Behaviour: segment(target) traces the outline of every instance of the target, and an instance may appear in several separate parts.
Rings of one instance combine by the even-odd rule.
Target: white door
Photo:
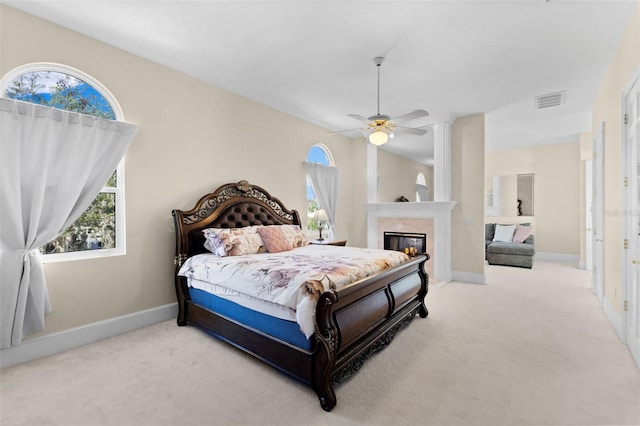
[[[592,216],[593,208],[593,160],[587,160],[585,163],[585,203],[586,211],[585,230],[586,234],[585,239],[586,243],[585,262],[585,269],[592,271],[593,269],[593,220]]]
[[[626,247],[623,275],[623,286],[622,290],[623,302],[623,312],[622,319],[623,335],[638,366],[640,367],[640,214],[640,84],[637,79],[626,94],[624,103],[625,107],[624,139],[623,143],[624,173],[624,209],[625,213],[624,222],[625,243]]]
[[[605,126],[602,122],[593,140],[593,163],[592,224],[593,259],[592,280],[592,288],[602,305],[603,301],[604,285],[603,279],[604,275],[604,185],[603,175],[604,153],[604,136]]]

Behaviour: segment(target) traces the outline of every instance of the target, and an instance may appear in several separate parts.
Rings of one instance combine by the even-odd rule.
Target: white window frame
[[[115,193],[115,213],[116,243],[114,248],[108,248],[60,253],[41,254],[43,263],[49,263],[99,258],[126,255],[125,186],[124,157],[116,167],[116,187],[103,187],[100,193]],[[114,95],[101,83],[91,76],[75,68],[66,65],[54,63],[30,63],[15,68],[4,75],[0,81],[0,94],[4,94],[10,84],[21,74],[48,71],[61,73],[70,75],[91,85],[109,104],[117,121],[124,121],[124,115],[121,107]]]

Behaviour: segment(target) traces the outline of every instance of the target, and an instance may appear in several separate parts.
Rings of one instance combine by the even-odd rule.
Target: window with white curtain
[[[309,176],[307,174],[306,179],[307,209],[307,228],[309,235],[313,234],[315,239],[318,233],[318,222],[313,219],[315,213],[320,207],[317,198],[313,190]],[[311,163],[317,163],[328,166],[334,166],[334,162],[332,154],[328,147],[322,144],[315,144],[308,150],[307,161]]]
[[[0,92],[3,97],[50,106],[112,120],[124,121],[123,113],[115,97],[100,83],[92,77],[76,69],[64,65],[47,63],[26,64],[9,72],[0,81]],[[124,207],[124,159],[118,166],[89,208],[69,227],[58,237],[40,248],[44,262],[84,259],[124,254],[126,250],[125,240]]]

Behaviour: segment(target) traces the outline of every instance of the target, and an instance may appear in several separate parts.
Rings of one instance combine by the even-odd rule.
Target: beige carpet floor
[[[0,425],[35,425],[370,425],[593,425],[640,424],[640,374],[625,345],[621,344],[589,287],[589,274],[567,265],[537,261],[533,270],[494,266],[487,266],[488,285],[453,283],[432,288],[427,298],[430,315],[427,319],[417,318],[383,351],[370,358],[359,373],[337,388],[338,406],[328,414],[321,409],[313,391],[193,327],[177,327],[173,320],[53,356],[5,369],[0,374]]]

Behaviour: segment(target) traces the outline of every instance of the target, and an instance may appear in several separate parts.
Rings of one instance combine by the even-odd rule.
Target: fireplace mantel
[[[426,201],[424,202],[396,202],[374,203],[365,203],[364,206],[368,212],[378,212],[375,216],[384,217],[398,217],[435,218],[436,211],[452,211],[458,201]],[[402,216],[395,216],[396,213],[400,213]]]
[[[378,248],[378,238],[383,238],[378,233],[377,224],[378,218],[403,218],[434,219],[434,230],[433,241],[435,252],[431,254],[434,265],[434,280],[448,282],[452,280],[452,259],[451,244],[452,238],[451,215],[453,209],[456,205],[457,201],[434,201],[432,202],[401,202],[367,203],[363,204],[367,211],[367,247],[372,248]]]

